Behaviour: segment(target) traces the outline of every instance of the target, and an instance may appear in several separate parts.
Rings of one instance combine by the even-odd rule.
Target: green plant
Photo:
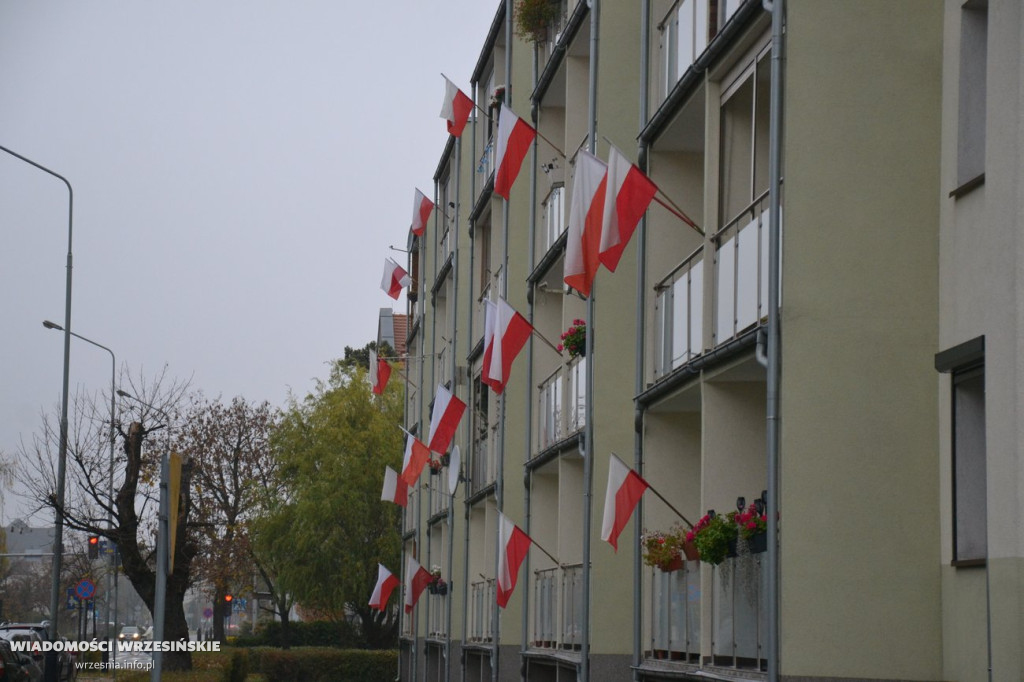
[[[737,538],[739,529],[733,518],[733,514],[722,516],[711,511],[699,520],[692,530],[688,532],[686,538],[694,542],[700,554],[700,560],[715,565],[722,563],[729,551],[729,543]]]
[[[544,41],[547,35],[548,26],[560,18],[561,10],[561,3],[557,0],[515,0],[514,13],[516,25],[516,34],[520,37],[536,43]]]
[[[560,353],[563,349],[569,352],[570,357],[574,358],[585,354],[586,338],[586,324],[584,320],[580,319],[573,319],[573,325],[561,334],[562,343],[556,346]]]
[[[223,678],[223,682],[245,682],[248,675],[249,667],[249,661],[247,651],[236,650],[231,652],[230,663],[222,670]]]
[[[663,570],[671,570],[672,566],[683,558],[683,546],[686,539],[686,533],[678,523],[673,525],[670,531],[650,531],[644,530],[641,540],[644,561],[648,565],[657,567]]]

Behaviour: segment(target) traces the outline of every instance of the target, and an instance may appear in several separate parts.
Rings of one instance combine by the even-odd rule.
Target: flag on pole
[[[470,97],[445,77],[446,89],[440,117],[446,119],[448,132],[455,137],[460,137],[471,113],[473,108],[473,103]]]
[[[381,284],[381,288],[391,297],[397,300],[402,288],[410,285],[412,281],[407,272],[392,259],[388,257],[385,262],[384,272]]]
[[[438,385],[433,407],[428,442],[429,450],[437,453],[444,454],[450,445],[466,407],[465,403],[456,397],[442,385]]]
[[[576,159],[565,257],[564,282],[585,296],[589,296],[592,283],[599,265],[599,254],[601,241],[602,215],[607,178],[607,165],[587,150],[580,150]]]
[[[498,512],[498,538],[499,542],[498,573],[496,582],[497,590],[497,603],[502,609],[506,606],[516,585],[519,569],[526,556],[532,541],[530,537],[519,528],[503,514]]]
[[[407,442],[403,460],[403,465],[400,478],[407,485],[411,487],[415,486],[424,467],[430,458],[430,453],[427,447],[417,438],[411,434],[407,434]]]
[[[510,374],[512,363],[527,342],[534,329],[530,323],[500,296],[495,306],[496,310],[495,325],[493,331],[493,348],[488,369],[488,383],[497,394],[502,393]]]
[[[649,486],[647,482],[613,453],[610,459],[601,538],[610,543],[617,552],[617,540],[643,494]]]
[[[407,614],[412,611],[422,592],[433,579],[433,576],[424,568],[411,556],[407,557],[405,584],[405,598],[404,609]]]
[[[481,382],[490,386],[490,368],[492,360],[494,348],[496,319],[497,317],[497,307],[495,303],[488,299],[484,299],[484,312],[483,353],[481,371]]]
[[[392,370],[390,365],[386,360],[378,359],[375,350],[369,350],[369,377],[373,394],[381,395],[384,392]]]
[[[413,217],[410,229],[415,236],[423,236],[430,214],[436,205],[429,199],[417,188],[414,195]]]
[[[657,191],[657,186],[638,167],[633,164],[616,148],[612,145],[609,154],[607,187],[605,195],[599,257],[601,263],[614,273],[623,252],[637,225]]]
[[[509,107],[501,103],[497,139],[495,145],[495,158],[494,193],[507,199],[527,153],[536,135],[536,130],[517,116]]]
[[[369,606],[380,611],[384,611],[394,589],[399,585],[400,581],[386,568],[382,564],[378,564],[378,577],[377,582],[369,602]]]
[[[406,507],[408,502],[408,485],[390,466],[386,466],[383,487],[380,500],[392,502],[402,507]]]

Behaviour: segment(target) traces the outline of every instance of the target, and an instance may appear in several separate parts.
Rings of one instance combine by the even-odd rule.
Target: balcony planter
[[[684,565],[684,558],[680,555],[675,557],[658,564],[657,563],[657,568],[663,572],[673,572],[682,569]]]
[[[691,561],[696,561],[700,559],[700,555],[695,543],[691,540],[686,540],[683,544],[682,548],[686,560]]]
[[[686,541],[685,537],[686,533],[679,524],[675,524],[669,531],[644,531],[641,540],[644,561],[647,565],[655,567],[664,572],[672,572],[683,567]]]
[[[571,358],[573,358],[585,356],[586,348],[586,328],[585,321],[581,319],[574,319],[572,324],[566,331],[561,334],[562,343],[557,346],[557,350],[560,352],[564,350],[568,352]]]
[[[517,0],[514,7],[516,35],[536,43],[542,42],[546,39],[549,26],[561,17],[561,6],[557,0]]]

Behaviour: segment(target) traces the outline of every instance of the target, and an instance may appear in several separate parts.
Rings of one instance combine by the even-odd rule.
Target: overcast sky
[[[172,3],[84,0],[0,0],[0,144],[65,176],[74,188],[73,331],[114,349],[118,364],[151,375],[163,367],[209,395],[283,404],[290,390],[301,396],[327,371],[326,362],[375,338],[379,307],[404,310],[404,298],[395,303],[379,289],[383,265],[390,243],[404,249],[416,186],[432,194],[432,178],[448,135],[440,113],[444,73],[466,90],[498,0],[402,0],[358,2],[335,0],[177,0]],[[40,428],[40,412],[59,406],[64,335],[42,328],[42,319],[63,323],[69,194],[61,181],[0,151],[0,322],[0,452],[11,455]],[[71,389],[100,390],[110,384],[110,356],[74,338],[71,350]],[[25,512],[8,493],[4,521]]]

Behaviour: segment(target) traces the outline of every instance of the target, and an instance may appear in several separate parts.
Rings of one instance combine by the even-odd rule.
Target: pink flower
[[[692,530],[687,532],[685,537],[687,542],[692,542],[694,539],[694,533]]]
[[[749,521],[745,527],[749,530],[754,530],[758,527],[757,526],[756,522],[753,521]]]
[[[558,344],[556,347],[559,352],[562,352],[564,349],[562,344]]]
[[[571,335],[576,333],[576,331],[577,331],[575,326],[571,326],[567,331],[567,334]]]

